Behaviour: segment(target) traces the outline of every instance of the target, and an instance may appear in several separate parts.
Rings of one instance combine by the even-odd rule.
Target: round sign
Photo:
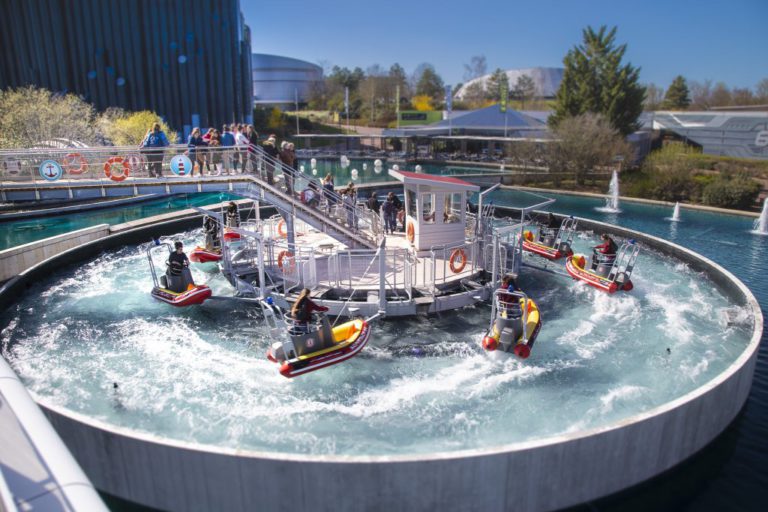
[[[43,161],[39,167],[39,173],[41,177],[48,181],[55,181],[62,177],[64,171],[59,163],[55,161],[51,160]]]
[[[170,163],[170,167],[173,173],[179,176],[185,176],[191,174],[193,169],[191,160],[187,156],[183,155],[176,155],[171,159]]]
[[[2,161],[2,169],[4,174],[12,176],[19,175],[21,172],[21,162],[14,158],[10,158]]]
[[[126,156],[125,161],[132,173],[136,174],[143,169],[146,159],[144,156],[137,153],[131,153]]]

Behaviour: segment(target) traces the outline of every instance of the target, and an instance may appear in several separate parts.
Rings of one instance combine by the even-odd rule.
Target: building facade
[[[0,19],[0,89],[33,85],[54,91],[78,94],[101,111],[109,107],[119,107],[130,111],[153,110],[162,116],[174,129],[188,133],[191,126],[220,126],[224,123],[248,121],[252,118],[252,92],[250,34],[241,13],[239,0],[2,0],[2,15]]]
[[[293,58],[263,54],[253,54],[252,59],[253,87],[253,99],[255,105],[276,104],[292,104],[296,101],[303,103],[308,101],[313,85],[323,80],[323,71],[321,67],[311,63]]]

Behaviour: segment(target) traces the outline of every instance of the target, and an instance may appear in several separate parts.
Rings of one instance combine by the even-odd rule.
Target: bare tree
[[[478,55],[471,58],[469,64],[464,64],[465,71],[463,77],[464,81],[469,81],[475,78],[481,77],[487,73],[487,66],[486,57],[483,55]]]
[[[536,94],[536,84],[532,77],[525,74],[520,76],[519,76],[513,89],[513,96],[521,102],[521,109],[525,109],[526,102],[532,100]]]
[[[658,110],[663,100],[664,94],[664,89],[659,87],[652,83],[651,83],[646,86],[646,94],[644,104],[644,110],[651,111]]]
[[[711,80],[706,80],[703,82],[692,81],[690,87],[692,101],[691,105],[691,109],[707,110],[712,104],[712,87]]]
[[[756,97],[760,103],[768,103],[768,78],[763,78],[756,86]]]
[[[586,113],[577,116],[565,118],[560,122],[555,130],[556,140],[548,145],[548,159],[551,170],[572,173],[577,185],[584,185],[587,176],[591,173],[600,168],[608,170],[618,161],[629,161],[633,155],[631,147],[605,117],[599,114]]]
[[[727,85],[723,82],[718,82],[712,90],[711,97],[711,106],[728,106],[732,104],[732,97],[731,92]]]

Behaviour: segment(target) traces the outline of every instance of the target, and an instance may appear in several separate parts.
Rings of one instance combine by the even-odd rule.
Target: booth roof
[[[388,172],[389,174],[405,184],[420,184],[443,185],[448,185],[447,188],[454,189],[458,188],[464,190],[479,191],[480,187],[457,178],[444,176],[438,176],[420,173],[405,171],[396,171],[391,168]]]

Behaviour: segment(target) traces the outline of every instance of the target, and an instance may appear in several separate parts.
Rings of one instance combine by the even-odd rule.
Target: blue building
[[[109,107],[120,107],[130,111],[152,110],[160,114],[174,129],[188,131],[191,126],[220,126],[224,123],[248,121],[252,116],[252,94],[250,34],[241,13],[239,0],[33,0],[3,0],[0,21],[0,89],[32,85],[52,90],[78,94],[101,111]]]

